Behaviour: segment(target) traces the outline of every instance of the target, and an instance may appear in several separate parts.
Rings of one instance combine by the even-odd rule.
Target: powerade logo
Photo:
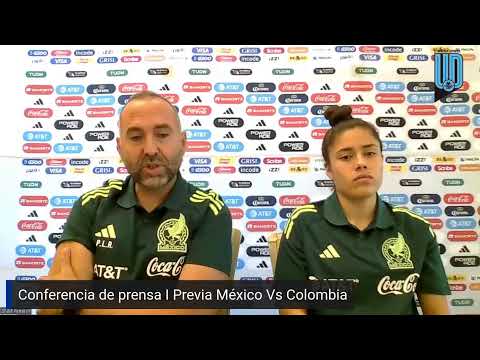
[[[280,106],[279,111],[280,115],[306,115],[308,112],[308,107],[304,105],[292,105],[288,106]],[[317,106],[313,106],[312,109],[312,113],[314,114],[318,114],[315,112],[313,112],[315,107]],[[323,111],[321,111],[321,114],[323,114]]]
[[[58,175],[65,174],[66,172],[66,168],[62,167],[47,167],[45,170],[46,174],[51,175]]]
[[[28,131],[23,133],[23,139],[26,141],[47,142],[51,140],[52,139],[52,135],[50,132],[46,131]]]
[[[42,256],[46,253],[46,249],[44,246],[40,245],[20,245],[16,247],[16,254],[19,256]]]
[[[106,95],[108,96],[91,96],[87,97],[87,104],[90,106],[102,106],[113,105],[115,102],[115,97],[110,95],[111,96]]]
[[[400,92],[404,90],[405,88],[405,84],[401,82],[377,82],[375,86],[375,87],[377,91],[388,92]]]
[[[55,244],[61,239],[62,233],[51,233],[48,238],[49,242],[53,244]]]
[[[251,94],[246,97],[246,99],[247,103],[252,104],[271,104],[275,103],[276,99],[275,95],[269,94]]]
[[[441,144],[441,149],[445,151],[465,151],[470,149],[471,148],[471,144],[469,141],[465,140],[455,140],[453,141],[442,141]]]
[[[308,142],[300,141],[292,142],[294,141],[290,142],[281,142],[279,145],[279,150],[283,152],[303,152],[308,150],[309,148],[309,144]]]
[[[39,166],[43,165],[44,162],[43,159],[38,159],[30,158],[28,159],[22,159],[22,165],[25,166]]]
[[[223,201],[226,206],[229,207],[239,207],[243,205],[244,201],[242,197],[238,196],[222,196]]]
[[[243,143],[236,141],[232,141],[234,142],[218,142],[214,143],[214,150],[218,152],[239,152],[243,151],[244,147]]]
[[[206,129],[204,130],[186,130],[186,136],[188,140],[207,140],[211,138],[211,131]]]
[[[93,171],[94,174],[112,174],[114,172],[114,168],[112,167],[94,167],[92,171]]]
[[[251,257],[267,257],[270,255],[269,250],[269,246],[249,246],[246,250],[246,254]]]
[[[109,141],[113,140],[115,136],[113,131],[90,131],[85,134],[85,139],[88,141]]]
[[[469,113],[470,111],[470,106],[468,105],[442,105],[440,108],[440,113],[443,115],[465,115]]]
[[[118,58],[116,57],[100,57],[97,59],[97,63],[101,64],[114,63],[118,62]]]
[[[323,128],[330,127],[330,123],[329,122],[325,117],[321,116],[319,117],[313,117],[311,120],[311,125],[314,127],[318,127]]]
[[[450,260],[450,264],[455,267],[475,267],[480,265],[480,257],[476,256],[452,256]]]
[[[82,94],[85,90],[84,86],[80,85],[58,85],[55,90],[57,94],[66,95],[78,95]]]
[[[434,58],[435,101],[439,100],[452,92],[461,88],[463,84],[463,58],[461,54],[457,53],[435,53]]]
[[[57,153],[65,154],[70,153],[78,153],[82,152],[83,148],[83,146],[79,143],[70,143],[72,144],[66,143],[59,143],[54,145],[54,152]]]
[[[476,223],[475,219],[471,218],[458,218],[454,219],[447,219],[446,223],[446,227],[449,229],[473,229],[476,227]]]
[[[433,129],[409,129],[408,134],[409,138],[414,139],[433,139],[437,138],[438,134],[437,130]]]
[[[71,63],[71,59],[69,58],[51,58],[50,60],[51,64],[69,64]]]
[[[50,199],[50,203],[52,206],[59,207],[72,207],[78,198],[77,196],[55,196]]]
[[[277,216],[277,212],[275,209],[271,208],[264,208],[260,209],[248,209],[246,212],[246,217],[249,219],[273,219]]]
[[[82,120],[59,120],[55,121],[54,126],[57,130],[75,130],[82,129],[84,124]]]
[[[412,211],[423,217],[438,217],[442,215],[442,210],[440,207],[436,206],[426,206],[422,207],[418,206],[412,207]]]
[[[382,143],[383,147],[383,151],[404,151],[406,148],[406,143],[403,141],[383,141]]]
[[[382,200],[393,205],[403,205],[408,203],[408,196],[405,194],[383,194],[379,196]]]
[[[432,171],[432,166],[430,165],[411,165],[409,169],[410,169],[411,172],[428,172]]]
[[[211,168],[207,166],[193,166],[189,168],[189,172],[191,173],[200,174],[207,174],[211,172]]]
[[[246,135],[247,139],[252,140],[268,140],[275,139],[276,137],[276,133],[274,130],[268,129],[264,129],[266,130],[247,130]]]
[[[214,90],[217,92],[240,92],[244,90],[244,85],[241,83],[216,83],[214,86]]]
[[[28,56],[36,56],[34,57],[41,56],[46,56],[48,55],[48,51],[46,50],[28,50]]]
[[[269,206],[273,206],[275,205],[277,201],[275,197],[273,196],[248,196],[245,201],[248,206],[257,207]]]

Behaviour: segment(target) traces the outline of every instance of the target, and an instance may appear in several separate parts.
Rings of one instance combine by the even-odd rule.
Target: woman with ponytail
[[[382,183],[383,175],[382,143],[375,127],[368,122],[351,116],[352,109],[348,106],[331,106],[324,113],[331,126],[322,143],[322,154],[325,160],[326,174],[334,182],[334,192],[326,199],[297,208],[291,215],[283,233],[276,266],[275,280],[298,280],[351,279],[353,286],[353,306],[348,308],[322,308],[320,303],[317,309],[282,309],[281,314],[418,314],[415,299],[417,295],[423,314],[448,314],[447,295],[451,294],[439,252],[435,234],[427,220],[405,208],[396,208],[381,200],[377,192]]]

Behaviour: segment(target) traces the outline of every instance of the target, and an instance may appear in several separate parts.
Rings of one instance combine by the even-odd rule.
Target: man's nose
[[[157,145],[152,137],[148,136],[147,136],[145,140],[144,147],[144,154],[148,156],[154,156],[158,154],[159,152],[158,146]]]

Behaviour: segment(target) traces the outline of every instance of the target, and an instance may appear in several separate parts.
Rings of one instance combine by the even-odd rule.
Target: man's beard
[[[169,162],[158,157],[145,157],[140,163],[135,166],[131,166],[125,162],[125,165],[135,182],[150,190],[159,190],[172,181],[178,172],[182,160],[177,158],[170,162]],[[153,175],[145,174],[144,170],[145,168],[150,169],[156,169],[154,170],[160,174]]]

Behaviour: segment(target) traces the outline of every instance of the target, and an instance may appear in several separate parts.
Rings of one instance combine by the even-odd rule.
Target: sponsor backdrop
[[[82,193],[99,186],[108,178],[125,178],[126,172],[116,153],[117,117],[132,94],[147,89],[162,94],[178,108],[183,128],[187,131],[188,149],[181,171],[185,178],[201,188],[211,187],[222,195],[232,214],[234,224],[243,234],[235,279],[267,279],[272,277],[267,238],[271,232],[282,230],[294,208],[330,195],[332,183],[326,176],[320,148],[328,124],[322,114],[331,104],[350,104],[355,115],[377,125],[384,145],[385,176],[381,194],[390,203],[408,208],[428,219],[437,235],[452,291],[449,301],[452,313],[480,313],[480,263],[479,234],[480,192],[480,101],[479,46],[449,46],[450,50],[459,50],[464,58],[464,85],[442,101],[434,102],[434,49],[446,46],[403,46],[341,45],[336,46],[20,46],[3,48],[2,73],[10,86],[2,90],[6,117],[1,125],[1,165],[5,204],[1,234],[0,275],[2,279],[31,279],[46,274],[51,265],[54,249],[72,205]],[[0,299],[4,307],[4,283]],[[246,313],[263,313],[252,309]]]

